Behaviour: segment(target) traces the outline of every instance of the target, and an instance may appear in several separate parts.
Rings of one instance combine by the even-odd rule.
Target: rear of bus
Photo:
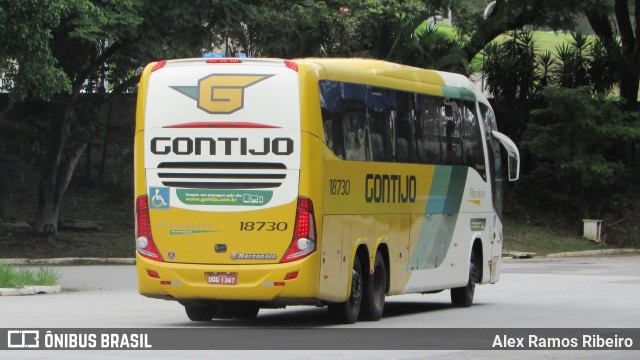
[[[299,77],[296,63],[280,60],[191,59],[163,61],[151,64],[144,70],[139,89],[135,143],[135,202],[138,291],[145,296],[175,300],[188,304],[246,301],[263,306],[270,304],[299,304],[313,301],[317,297],[319,265],[313,202],[305,192],[300,176],[303,137],[311,136],[301,130]]]

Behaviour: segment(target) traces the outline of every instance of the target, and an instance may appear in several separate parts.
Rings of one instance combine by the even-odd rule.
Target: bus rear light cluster
[[[153,240],[149,211],[147,195],[141,195],[136,200],[136,246],[137,252],[142,256],[153,260],[164,261],[158,249]]]
[[[167,61],[165,60],[161,60],[163,61],[159,61],[153,66],[152,71],[153,72],[158,70],[164,67],[165,66]]]
[[[296,218],[293,236],[290,246],[281,260],[282,263],[301,259],[313,253],[316,249],[316,239],[315,218],[312,201],[299,195],[297,205]]]
[[[296,62],[288,60],[285,60],[284,62],[287,68],[288,68],[296,72],[298,72],[298,66]]]

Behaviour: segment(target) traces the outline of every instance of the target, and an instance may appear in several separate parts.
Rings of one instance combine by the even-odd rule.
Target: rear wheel
[[[471,256],[470,262],[468,282],[466,286],[457,288],[452,288],[450,292],[452,304],[457,307],[469,307],[472,305],[474,296],[476,283],[478,282],[478,266],[476,257],[474,252]]]
[[[363,288],[363,276],[362,269],[359,258],[356,256],[353,264],[351,284],[351,293],[349,298],[346,302],[330,304],[328,308],[330,316],[333,321],[338,323],[351,324],[355,323],[359,315],[362,304]]]
[[[383,257],[381,253],[377,252],[374,262],[374,273],[368,277],[368,279],[363,282],[363,302],[361,315],[362,319],[373,321],[378,321],[382,315],[385,303],[387,279],[387,273]]]
[[[188,317],[191,321],[210,321],[215,315],[217,310],[217,306],[213,304],[187,304],[189,305],[184,305],[186,313]]]
[[[259,304],[242,302],[243,303],[224,303],[219,305],[215,317],[223,319],[241,319],[248,320],[256,318],[260,308]]]

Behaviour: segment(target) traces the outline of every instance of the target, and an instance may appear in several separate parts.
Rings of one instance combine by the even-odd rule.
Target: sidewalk
[[[640,254],[640,249],[603,249],[599,250],[592,250],[576,252],[566,252],[564,253],[550,254],[545,257],[553,258],[556,257],[581,257],[600,256],[615,255],[636,254]]]

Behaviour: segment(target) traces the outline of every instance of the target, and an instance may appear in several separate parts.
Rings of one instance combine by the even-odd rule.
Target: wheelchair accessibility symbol
[[[170,201],[169,188],[165,187],[150,187],[150,209],[170,209]]]

